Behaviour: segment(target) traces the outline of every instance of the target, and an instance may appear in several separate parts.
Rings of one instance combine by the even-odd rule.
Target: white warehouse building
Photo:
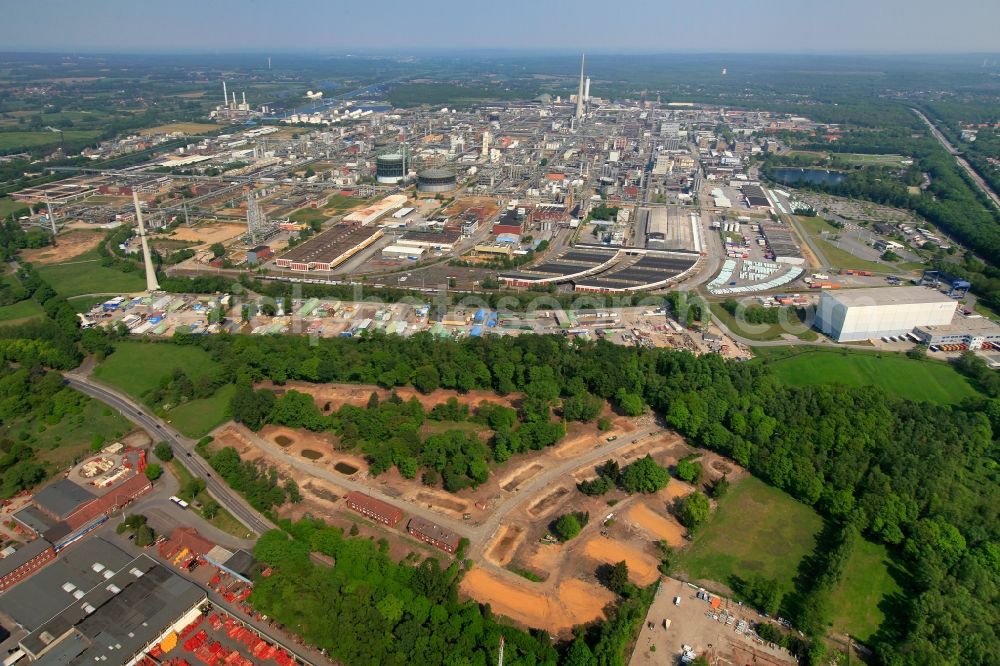
[[[816,328],[838,342],[857,341],[910,333],[918,326],[938,326],[951,324],[957,305],[956,301],[935,290],[923,287],[911,286],[907,287],[885,287],[823,292],[816,313]]]

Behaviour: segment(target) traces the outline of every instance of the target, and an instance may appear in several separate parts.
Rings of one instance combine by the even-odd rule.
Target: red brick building
[[[392,527],[396,526],[403,517],[403,512],[399,508],[360,492],[353,491],[345,497],[348,507],[372,519]]]
[[[461,538],[456,534],[432,522],[419,517],[415,517],[410,519],[407,525],[407,531],[412,536],[452,554],[456,552]]]
[[[56,557],[54,549],[51,544],[42,539],[36,539],[23,546],[12,554],[0,560],[0,593],[24,579],[29,577]]]

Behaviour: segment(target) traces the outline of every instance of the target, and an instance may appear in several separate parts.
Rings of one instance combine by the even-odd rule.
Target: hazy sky
[[[462,49],[476,48],[624,52],[641,51],[772,52],[866,52],[919,53],[1000,51],[1000,1],[991,0],[685,0],[294,0],[4,0],[0,5],[0,50],[190,52],[315,52],[340,53],[351,50]]]

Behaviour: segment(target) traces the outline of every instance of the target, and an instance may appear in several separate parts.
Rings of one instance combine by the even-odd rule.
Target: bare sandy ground
[[[464,577],[459,591],[481,603],[489,603],[494,611],[526,626],[541,628],[555,634],[566,632],[576,625],[585,623],[604,617],[604,607],[616,598],[610,591],[596,584],[575,579],[566,580],[559,585],[555,595],[534,591],[533,584],[525,580],[523,584],[474,566]]]
[[[392,391],[371,385],[339,384],[317,384],[295,381],[279,386],[266,382],[259,386],[277,391],[292,390],[312,395],[321,409],[325,409],[328,402],[332,411],[345,404],[360,406],[366,405],[372,393],[376,393],[381,400],[389,397]],[[515,394],[501,396],[489,391],[471,391],[464,393],[446,390],[438,390],[425,395],[410,387],[397,387],[394,392],[405,401],[414,396],[427,410],[445,402],[453,396],[462,404],[474,407],[484,401],[509,407],[513,407],[520,396]]]
[[[667,486],[663,489],[657,492],[655,496],[669,503],[679,498],[686,496],[695,490],[693,486],[673,478],[671,478]]]
[[[626,519],[650,534],[657,540],[663,540],[673,547],[679,547],[685,543],[684,535],[686,531],[674,518],[656,511],[644,503],[637,503],[630,508],[625,515]]]
[[[584,547],[583,554],[600,563],[614,564],[623,560],[627,563],[629,571],[629,579],[638,585],[646,586],[658,579],[659,574],[656,568],[658,562],[653,556],[612,538],[596,535],[589,538]]]
[[[103,238],[103,233],[95,231],[73,230],[57,236],[57,245],[42,248],[24,249],[20,252],[22,259],[26,262],[38,264],[52,264],[68,261],[98,246]]]
[[[210,244],[227,241],[238,236],[246,231],[246,227],[242,225],[222,223],[216,223],[190,227],[180,226],[169,235],[157,236],[167,239],[197,242],[204,244]]]

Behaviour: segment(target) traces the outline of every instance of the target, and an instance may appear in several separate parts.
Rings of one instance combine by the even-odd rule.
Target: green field
[[[294,222],[308,224],[315,222],[324,222],[331,217],[331,214],[322,209],[306,208],[302,208],[289,215],[289,219]]]
[[[0,326],[18,324],[33,319],[42,315],[44,311],[38,303],[29,299],[10,305],[0,307]]]
[[[36,450],[39,460],[49,463],[59,470],[65,469],[90,451],[93,437],[100,434],[108,444],[133,429],[132,425],[123,416],[88,397],[79,413],[65,415],[55,424],[38,422],[31,418],[16,419],[0,425],[0,438],[8,438],[26,442]]]
[[[852,386],[877,385],[889,393],[911,400],[953,404],[978,394],[964,377],[946,363],[932,360],[915,360],[898,353],[838,350],[818,350],[762,349],[757,350],[776,374],[789,386],[803,386],[836,383]]]
[[[60,143],[60,133],[47,131],[28,131],[0,132],[0,151],[14,151],[28,149],[43,146],[51,146],[58,147]],[[74,142],[92,142],[100,135],[99,131],[66,130],[63,138],[68,145]]]
[[[903,160],[908,159],[903,156],[895,154],[870,154],[848,153],[831,153],[831,157],[834,163],[855,166],[884,166],[897,167],[902,166]]]
[[[165,412],[166,418],[184,435],[191,438],[199,438],[205,435],[226,420],[229,409],[229,405],[235,392],[235,385],[227,384],[217,390],[215,394],[209,398],[194,400],[182,404]]]
[[[96,305],[105,301],[109,298],[105,295],[93,296],[84,295],[80,296],[71,297],[67,299],[70,304],[77,313],[86,313]]]
[[[817,536],[822,528],[822,519],[814,510],[752,476],[735,484],[722,499],[706,525],[700,529],[691,545],[680,551],[678,569],[686,573],[693,580],[715,581],[727,586],[731,585],[733,577],[745,577],[753,573],[782,582],[787,591],[791,591],[801,560],[815,549]]]
[[[27,211],[28,206],[25,204],[8,197],[0,197],[0,218],[6,218],[13,213],[17,213],[20,211]]]
[[[140,398],[149,391],[159,386],[162,379],[170,375],[174,369],[182,369],[191,380],[217,371],[219,366],[205,351],[198,347],[126,341],[116,343],[116,350],[94,369],[93,374],[96,378],[136,398]]]
[[[1000,316],[977,299],[974,304],[972,309],[978,314],[994,320],[1000,319]]]
[[[58,294],[68,297],[94,293],[117,294],[141,291],[145,288],[145,278],[141,271],[125,273],[116,269],[102,266],[100,262],[100,256],[97,250],[92,250],[63,263],[36,266],[38,273]]]
[[[818,163],[829,158],[833,166],[901,166],[905,157],[901,155],[889,154],[832,153],[819,151],[793,150],[788,152],[788,156],[805,156],[815,159]]]
[[[363,199],[341,195],[342,194],[334,194],[329,199],[324,209],[327,211],[344,211],[360,205],[364,203]]]
[[[712,314],[719,318],[726,327],[735,334],[754,341],[769,341],[782,339],[782,335],[786,333],[803,340],[812,341],[819,339],[818,333],[804,324],[787,331],[783,329],[781,325],[757,324],[743,324],[737,321],[735,317],[722,307],[720,303],[709,303]]]
[[[885,546],[860,539],[847,563],[841,582],[831,596],[833,615],[833,627],[835,631],[847,633],[865,642],[878,630],[885,618],[884,610],[880,606],[885,598],[901,593],[901,589],[897,581],[890,573],[891,562]]]

